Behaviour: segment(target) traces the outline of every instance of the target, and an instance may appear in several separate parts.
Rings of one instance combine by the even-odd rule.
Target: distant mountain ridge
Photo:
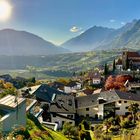
[[[95,26],[85,31],[85,32],[78,36],[67,41],[61,45],[61,46],[70,50],[74,52],[76,51],[77,52],[96,50],[104,50],[120,48],[128,48],[139,49],[140,51],[140,20],[133,20],[132,22],[128,23],[127,23],[122,27],[118,29],[114,29],[103,27],[101,27]]]
[[[0,30],[0,55],[41,55],[56,54],[68,52],[68,50],[60,47],[58,47],[53,44],[34,34],[24,31],[19,31],[12,29],[2,29],[4,30]]]

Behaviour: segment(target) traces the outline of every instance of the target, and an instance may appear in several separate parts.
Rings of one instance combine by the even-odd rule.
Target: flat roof
[[[4,106],[7,107],[14,109],[15,108],[27,99],[23,98],[17,97],[17,100],[16,97],[17,96],[9,95],[8,95],[4,97],[5,98],[0,99],[0,108],[1,106],[4,107]],[[16,102],[14,101],[16,100]]]

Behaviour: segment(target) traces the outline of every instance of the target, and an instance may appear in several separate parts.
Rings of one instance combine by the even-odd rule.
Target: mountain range
[[[82,52],[100,50],[107,50],[123,48],[129,48],[133,49],[140,50],[140,20],[133,20],[132,22],[128,23],[127,23],[122,27],[118,29],[114,29],[105,27],[98,26],[94,26],[90,28],[83,33],[65,42],[61,45],[57,46],[50,42],[45,40],[42,38],[34,34],[24,31],[19,31],[12,29],[6,29],[0,30],[0,55],[17,55],[21,56],[34,55],[45,55],[60,54],[72,52]]]
[[[68,52],[68,50],[60,47],[58,47],[53,44],[34,34],[24,31],[19,31],[11,29],[2,29],[4,30],[0,30],[0,55],[44,55],[55,54],[64,53]]]
[[[61,45],[61,47],[66,48],[74,52],[80,52],[96,50],[104,50],[120,48],[128,48],[140,50],[140,20],[134,20],[131,22],[126,24],[122,27],[118,29],[115,29],[98,26],[95,26],[87,30],[83,33],[78,36],[67,41]]]

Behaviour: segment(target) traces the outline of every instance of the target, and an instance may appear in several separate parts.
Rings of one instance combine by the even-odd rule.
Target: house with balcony
[[[81,97],[77,97],[76,100],[77,105],[76,106],[76,111],[79,116],[90,117],[94,119],[103,119],[117,115],[126,115],[130,113],[128,110],[128,106],[133,102],[134,103],[138,103],[140,106],[140,98],[139,94],[136,94],[127,92],[123,92],[116,90],[111,90],[113,91],[108,91],[102,92],[98,94],[94,94],[87,96]]]

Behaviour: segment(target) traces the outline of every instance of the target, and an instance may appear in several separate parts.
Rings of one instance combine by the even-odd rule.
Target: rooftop
[[[140,57],[140,54],[137,52],[127,52],[128,57]]]
[[[74,97],[70,95],[56,95],[56,96],[53,103],[50,105],[50,110],[51,112],[64,113],[75,113],[75,104]]]
[[[26,99],[22,98],[17,97],[16,99],[16,96],[8,95],[4,97],[5,98],[0,99],[0,107],[7,107],[11,109],[15,109],[18,105],[25,101],[25,100]]]

